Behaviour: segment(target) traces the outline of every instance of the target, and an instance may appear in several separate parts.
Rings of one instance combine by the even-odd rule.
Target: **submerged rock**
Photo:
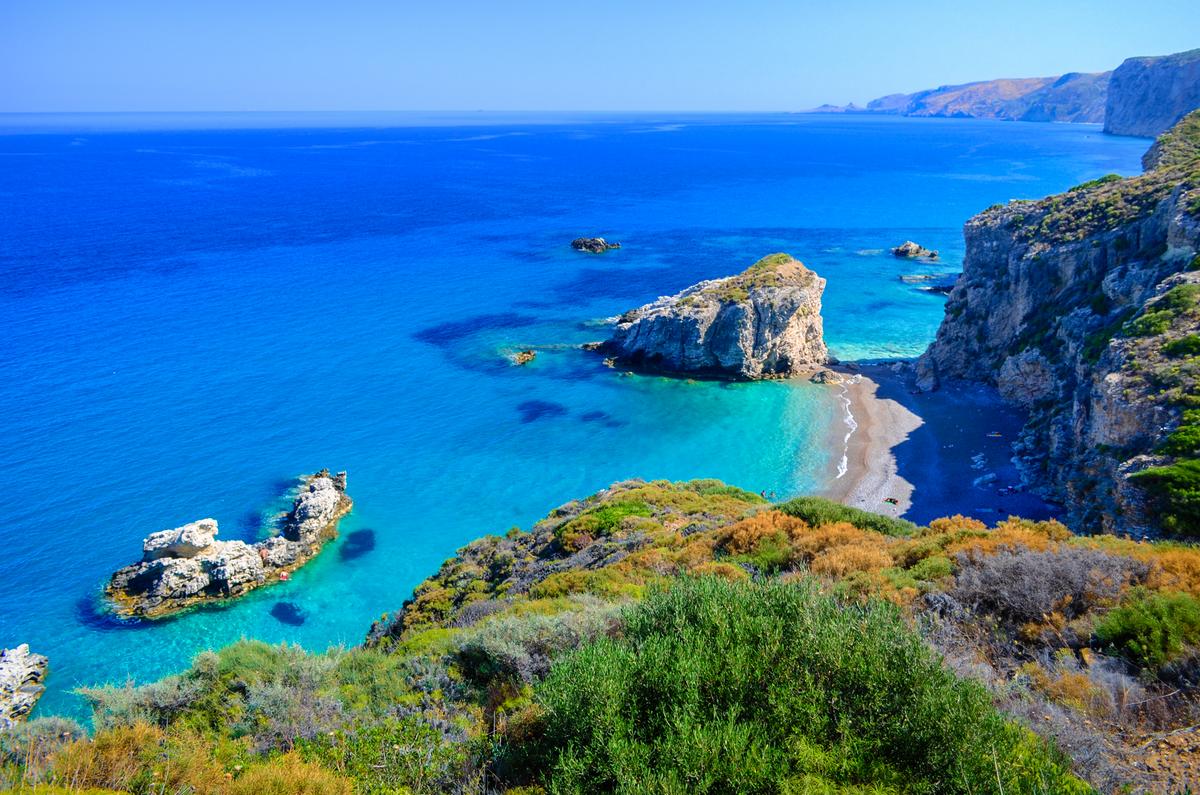
[[[592,238],[581,237],[572,241],[571,245],[574,250],[591,253],[602,253],[608,250],[615,249],[619,249],[622,245],[618,242],[610,242],[601,237],[590,237]]]
[[[49,663],[45,656],[31,653],[27,644],[21,644],[15,648],[0,650],[0,730],[8,729],[28,715],[45,690],[42,684]]]
[[[619,364],[665,373],[747,379],[788,376],[817,370],[830,360],[823,338],[821,300],[826,281],[787,254],[775,254],[764,258],[737,276],[703,282],[620,316],[612,336],[601,348]]]
[[[936,259],[939,255],[938,251],[928,249],[920,245],[913,241],[906,241],[900,245],[891,249],[891,253],[898,258],[919,258]]]
[[[325,541],[335,537],[338,521],[352,508],[352,501],[346,493],[346,473],[331,474],[326,470],[306,478],[283,522],[280,534],[256,543],[217,540],[218,526],[214,519],[206,519],[152,534],[144,540],[142,561],[115,572],[105,590],[117,614],[123,617],[157,618],[206,602],[239,596],[269,582],[286,578],[287,573],[303,565],[319,552]]]

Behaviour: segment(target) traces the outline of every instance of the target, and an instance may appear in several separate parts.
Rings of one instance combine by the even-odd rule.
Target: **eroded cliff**
[[[812,371],[827,363],[829,356],[824,342],[820,310],[825,281],[788,254],[775,254],[765,257],[737,276],[703,282],[622,315],[611,338],[600,347],[623,365],[669,373],[747,379],[787,376]]]
[[[1005,397],[1030,409],[1030,419],[1015,449],[1030,483],[1066,507],[1076,528],[1149,534],[1160,532],[1200,533],[1200,478],[1188,479],[1189,463],[1200,455],[1200,432],[1189,442],[1176,440],[1192,423],[1185,411],[1200,404],[1200,204],[1200,115],[1197,111],[1159,139],[1145,157],[1146,174],[1132,178],[1106,177],[1040,201],[1016,201],[989,209],[966,223],[964,272],[951,292],[936,340],[918,363],[921,386],[932,389],[947,378],[993,382]]]
[[[1110,81],[1104,118],[1106,131],[1113,134],[1150,137],[1157,135],[1172,127],[1186,114],[1200,107],[1200,48],[1189,51],[1160,57],[1138,57],[1126,59],[1113,73]]]

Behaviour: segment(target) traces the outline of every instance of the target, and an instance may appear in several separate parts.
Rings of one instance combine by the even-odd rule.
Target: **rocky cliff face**
[[[15,648],[0,650],[0,731],[11,728],[14,722],[25,719],[45,690],[42,683],[48,667],[48,659],[44,656],[31,653],[28,645],[23,644]]]
[[[944,86],[911,94],[894,94],[871,101],[866,111],[899,115],[1032,121],[1083,122],[1099,123],[1104,120],[1106,93],[1110,72],[1098,73],[1071,73],[1056,77],[988,80],[959,85]]]
[[[826,281],[785,253],[767,256],[738,276],[699,283],[673,296],[665,297],[622,316],[602,349],[622,363],[637,368],[670,373],[746,379],[781,377],[813,371],[828,362],[828,353],[822,337],[821,298]]]
[[[1167,56],[1128,58],[1113,72],[1109,87],[1105,117],[1105,131],[1113,134],[1150,137],[1160,134],[1173,126],[1186,114],[1200,107],[1200,49]]]
[[[255,543],[217,540],[218,526],[214,519],[204,519],[177,528],[153,533],[144,540],[142,561],[115,572],[105,590],[118,616],[156,618],[209,601],[237,597],[260,586],[282,578],[315,556],[326,541],[336,536],[337,521],[351,509],[353,503],[346,493],[346,473],[331,475],[324,471],[307,477],[277,536]]]
[[[1145,175],[1128,179],[1108,177],[1037,202],[1017,201],[990,209],[966,223],[964,271],[950,295],[938,337],[918,363],[921,386],[930,389],[951,378],[993,382],[1004,396],[1032,412],[1016,451],[1029,480],[1051,498],[1065,505],[1077,529],[1154,533],[1164,530],[1183,532],[1200,506],[1162,480],[1161,472],[1200,453],[1167,441],[1188,424],[1184,410],[1200,404],[1200,257],[1200,111],[1162,137],[1147,155]]]

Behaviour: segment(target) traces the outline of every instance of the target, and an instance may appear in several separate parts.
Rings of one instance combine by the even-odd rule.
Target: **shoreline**
[[[842,417],[829,428],[829,448],[839,451],[830,478],[818,494],[847,505],[923,524],[937,517],[964,514],[990,523],[1013,515],[1033,519],[1051,518],[1061,514],[1061,508],[1045,501],[1027,485],[1015,461],[1012,444],[1019,437],[1027,416],[1021,410],[1005,403],[991,386],[966,382],[946,384],[939,390],[928,394],[915,389],[912,370],[905,365],[869,363],[828,368],[840,379],[827,381],[842,407]]]
[[[825,488],[822,495],[844,504],[899,518],[911,508],[914,485],[900,475],[894,448],[906,440],[913,431],[925,424],[923,419],[901,403],[878,395],[880,384],[865,373],[844,368],[832,368],[843,380],[829,384],[838,391],[836,397],[843,407],[842,420],[831,429],[833,449],[842,449],[835,478]]]

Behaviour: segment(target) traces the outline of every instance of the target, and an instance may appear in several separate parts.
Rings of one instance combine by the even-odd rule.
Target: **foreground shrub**
[[[318,764],[306,762],[296,753],[289,753],[266,764],[253,767],[234,780],[228,791],[230,795],[351,795],[353,787],[350,781],[322,768]]]
[[[956,679],[890,607],[876,602],[848,608],[817,592],[811,582],[759,584],[708,579],[682,581],[627,612],[622,639],[595,641],[555,663],[548,678],[536,688],[536,709],[509,737],[511,745],[500,769],[517,781],[539,781],[552,793],[613,792],[703,793],[850,792],[856,785],[873,792],[1018,793],[1087,791],[1031,733],[1005,721],[992,707],[983,687]]]
[[[1147,564],[1129,558],[1086,549],[1062,548],[1040,552],[1002,550],[996,554],[981,556],[958,555],[958,570],[954,597],[975,611],[992,614],[1014,624],[1045,621],[1054,613],[1068,620],[1082,615],[1098,605],[1114,602],[1129,585],[1143,580],[1150,569]]]
[[[297,744],[297,750],[304,758],[353,781],[357,795],[381,795],[400,792],[424,793],[444,791],[461,780],[468,756],[466,743],[446,736],[435,727],[415,717],[408,717],[381,724],[323,736]]]
[[[1106,615],[1096,624],[1095,633],[1099,641],[1139,666],[1155,672],[1180,654],[1188,647],[1200,643],[1200,600],[1186,593],[1156,593],[1139,590],[1126,602]]]
[[[890,536],[909,536],[917,530],[916,525],[910,522],[851,507],[821,497],[800,497],[779,505],[777,509],[788,515],[802,519],[813,526],[843,522],[849,523],[859,528],[873,531]]]

